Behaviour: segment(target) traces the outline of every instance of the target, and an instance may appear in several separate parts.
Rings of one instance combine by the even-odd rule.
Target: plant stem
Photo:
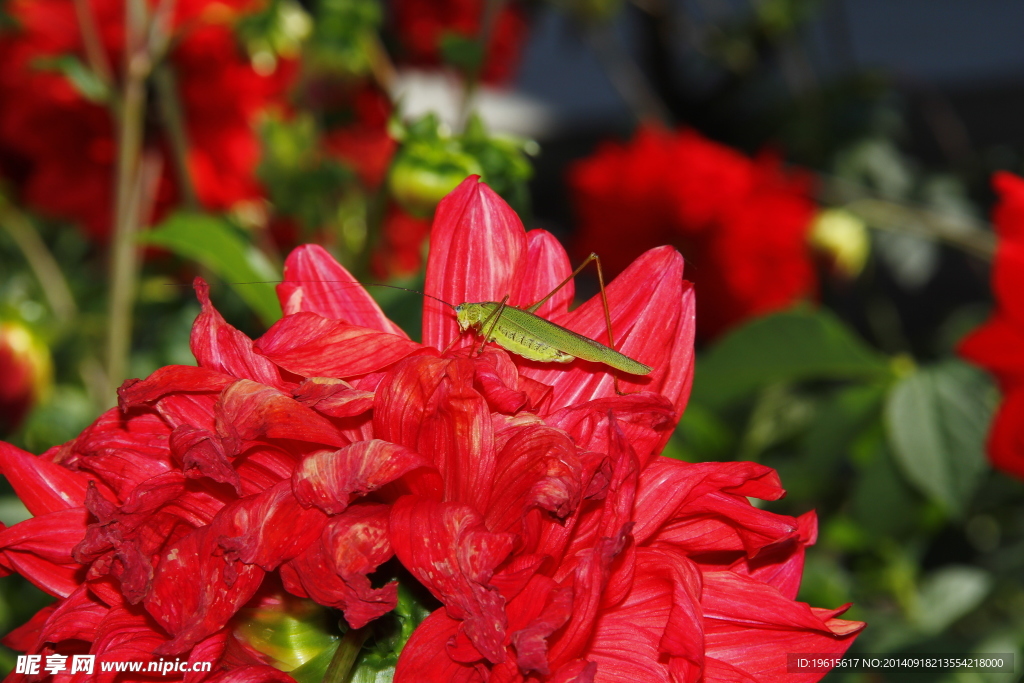
[[[823,182],[821,198],[824,203],[840,207],[854,214],[876,229],[899,233],[908,233],[941,241],[985,260],[992,260],[996,249],[996,237],[986,223],[969,216],[943,212],[924,206],[884,199],[876,196],[868,189],[848,180],[821,175]]]
[[[70,324],[77,314],[77,307],[70,289],[56,260],[36,230],[34,225],[24,214],[5,202],[0,201],[0,221],[23,254],[29,266],[32,270],[57,320],[64,326]]]
[[[151,62],[148,47],[144,40],[146,20],[144,6],[136,0],[125,0],[126,23],[125,80],[122,92],[121,114],[116,172],[115,220],[111,246],[111,275],[109,295],[106,363],[107,367],[107,401],[112,400],[118,387],[126,375],[130,353],[132,325],[132,310],[137,287],[139,261],[136,240],[139,198],[134,196],[143,188],[138,180],[143,140],[143,124],[146,102],[145,81],[151,70]]]
[[[200,205],[188,166],[188,155],[189,143],[175,77],[170,64],[165,61],[155,68],[152,79],[157,93],[156,99],[161,111],[165,130],[171,147],[173,161],[185,208],[192,212],[198,210]]]
[[[639,121],[657,122],[665,126],[672,126],[672,118],[668,109],[657,94],[644,73],[623,48],[612,28],[606,24],[589,26],[587,33],[590,44],[601,62],[610,82]]]
[[[365,641],[369,634],[369,628],[365,628],[355,630],[351,630],[342,638],[336,651],[323,677],[323,683],[342,683],[349,680],[351,671]]]
[[[103,82],[109,86],[113,85],[113,73],[101,41],[93,14],[87,0],[74,0],[76,16],[81,33],[87,60],[90,66]]]

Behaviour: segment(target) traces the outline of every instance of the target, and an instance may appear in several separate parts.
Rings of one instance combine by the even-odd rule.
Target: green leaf
[[[198,262],[227,282],[265,324],[270,325],[282,316],[281,310],[275,294],[273,282],[280,279],[280,274],[263,254],[251,244],[224,218],[202,214],[176,213],[152,230],[140,236],[140,240],[144,243],[163,247],[181,256]]]
[[[83,97],[95,103],[104,103],[110,101],[111,93],[104,81],[91,69],[75,56],[71,55],[61,55],[61,56],[38,58],[32,63],[38,69],[57,71],[63,74]]]
[[[760,318],[734,331],[713,347],[698,362],[694,384],[693,400],[713,408],[725,407],[770,384],[817,379],[875,379],[888,377],[890,373],[888,360],[864,344],[834,315],[826,311],[795,310]]]
[[[939,634],[955,621],[976,608],[990,591],[993,585],[992,577],[986,570],[977,567],[962,565],[948,565],[933,572],[921,582],[913,622],[923,632],[930,634]]]
[[[885,411],[889,440],[897,461],[906,478],[924,494],[939,503],[954,517],[963,517],[969,502],[987,467],[984,452],[984,442],[992,411],[985,397],[993,391],[986,375],[959,361],[950,360],[930,368],[922,369],[902,380],[890,393]]]

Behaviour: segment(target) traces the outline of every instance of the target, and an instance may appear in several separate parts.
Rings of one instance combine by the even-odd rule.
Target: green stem
[[[134,196],[144,187],[139,181],[146,100],[145,81],[151,70],[151,63],[148,49],[142,38],[145,34],[145,7],[136,0],[126,0],[126,65],[121,107],[118,154],[116,170],[115,220],[111,246],[111,274],[108,307],[106,364],[107,368],[107,401],[112,400],[119,385],[126,375],[130,354],[133,308],[137,287],[139,257],[136,239],[139,198]]]
[[[200,205],[188,166],[188,155],[189,143],[181,103],[176,85],[176,80],[170,64],[165,61],[155,68],[152,79],[157,93],[156,99],[161,111],[164,125],[169,139],[175,170],[185,206],[190,211],[197,211]]]
[[[352,669],[365,641],[369,634],[370,630],[365,628],[355,630],[351,630],[342,638],[336,651],[322,679],[322,683],[343,683],[349,680]]]
[[[5,202],[0,201],[0,222],[21,251],[40,285],[54,315],[62,325],[69,325],[77,314],[77,307],[70,289],[57,262],[29,219],[22,213]]]

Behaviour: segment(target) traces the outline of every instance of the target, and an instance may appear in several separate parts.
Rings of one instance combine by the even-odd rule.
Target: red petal
[[[509,303],[519,307],[528,307],[539,301],[565,280],[572,271],[568,256],[556,238],[545,230],[532,230],[526,233],[527,249],[525,256],[520,262],[523,272],[516,287],[510,293]],[[573,301],[575,291],[574,282],[570,281],[534,312],[539,316],[546,317],[567,311]]]
[[[209,296],[209,286],[198,276],[193,284],[203,310],[194,323],[190,343],[192,351],[200,366],[235,377],[248,379],[274,386],[281,386],[280,372],[270,361],[254,352],[252,340],[242,332],[229,325],[211,304]]]
[[[293,393],[294,398],[302,404],[330,417],[340,418],[360,415],[373,407],[374,396],[373,392],[356,389],[343,380],[326,377],[310,377],[302,382]]]
[[[807,652],[840,655],[854,642],[852,637],[864,627],[863,623],[831,618],[832,612],[814,610],[804,603],[789,600],[774,588],[731,572],[704,573],[703,607],[705,616],[706,652],[708,656],[725,662],[749,674],[759,681],[793,681],[807,683],[820,679],[821,675],[816,673],[798,674],[787,673],[787,653]]]
[[[381,370],[403,358],[421,350],[422,346],[402,336],[369,328],[355,326],[345,322],[323,317],[313,313],[298,313],[284,318],[273,325],[255,344],[259,352],[281,367],[291,372],[304,376],[354,377]]]
[[[352,498],[375,490],[416,468],[426,467],[431,464],[416,453],[402,446],[381,440],[369,440],[355,443],[333,452],[321,451],[313,454],[304,459],[293,475],[292,484],[297,499],[304,505],[316,505],[330,515],[340,513],[350,504]]]
[[[240,477],[233,468],[225,452],[220,439],[209,431],[181,425],[172,432],[170,442],[172,453],[181,464],[182,470],[186,477],[194,479],[207,477],[214,481],[228,484],[233,487],[238,495],[242,494]]]
[[[112,681],[124,675],[113,671],[103,672],[102,662],[149,661],[153,659],[154,650],[166,642],[166,636],[156,630],[154,624],[143,614],[134,613],[122,608],[114,608],[109,611],[95,632],[90,652],[97,655],[95,672],[90,680],[103,681]]]
[[[57,511],[83,507],[88,483],[86,476],[24,451],[5,442],[0,441],[0,470],[7,479],[24,505],[35,517]]]
[[[960,344],[959,351],[963,356],[995,373],[1004,387],[1024,384],[1024,326],[1017,325],[1006,317],[997,315],[984,325],[973,332]]]
[[[461,630],[469,639],[481,655],[493,663],[505,660],[504,644],[506,622],[504,599],[490,582],[496,567],[507,557],[514,544],[514,535],[488,532],[478,514],[470,507],[452,503],[442,503],[406,495],[397,501],[392,509],[390,522],[391,538],[396,554],[404,566],[446,606],[448,616],[462,620]]]
[[[403,649],[398,660],[394,677],[394,683],[483,683],[488,680],[477,667],[464,665],[453,660],[447,653],[447,645],[456,637],[460,622],[449,617],[443,608],[435,611],[417,627]]]
[[[70,595],[81,583],[84,571],[82,566],[72,558],[72,551],[85,535],[87,515],[85,508],[75,508],[44,514],[21,522],[0,532],[0,549],[3,553],[3,565],[21,574],[42,590],[52,595],[63,597]]]
[[[304,245],[293,250],[286,260],[284,268],[284,281],[276,288],[285,316],[308,312],[355,325],[406,337],[405,333],[387,318],[373,299],[343,266],[339,264],[319,245]]]
[[[638,573],[631,590],[621,605],[602,612],[598,618],[591,645],[586,652],[586,658],[597,663],[597,681],[653,681],[698,680],[703,667],[704,643],[699,599],[701,587],[699,571],[680,555],[676,558],[648,550],[640,550],[637,559],[644,571]]]
[[[777,472],[761,464],[745,462],[691,464],[659,457],[641,472],[637,493],[635,518],[638,522],[632,533],[639,543],[644,543],[666,522],[689,514],[689,506],[705,495],[723,491],[736,496],[758,497],[767,500],[775,500],[784,493],[780,486]]]
[[[144,380],[128,380],[118,389],[119,405],[123,412],[127,412],[130,408],[146,403],[151,403],[167,394],[177,392],[210,392],[217,393],[237,379],[236,377],[202,367],[178,365],[160,367]]]
[[[171,469],[168,439],[171,429],[159,416],[151,413],[135,413],[126,415],[116,408],[107,411],[69,445],[73,455],[67,462],[78,469],[91,471],[118,496],[123,499],[140,483]]]
[[[231,455],[238,454],[246,442],[258,439],[287,439],[338,446],[345,445],[347,441],[327,419],[299,403],[278,389],[247,380],[240,380],[224,390],[216,407],[217,421],[217,431],[225,441],[225,446]]]
[[[476,176],[470,176],[443,199],[437,206],[430,236],[431,246],[426,269],[425,293],[454,305],[466,302],[498,301],[518,288],[517,272],[520,260],[526,253],[525,233],[520,219],[504,201]],[[429,298],[424,302],[423,323],[423,343],[441,350],[459,334],[454,312],[442,304]]]
[[[222,529],[217,543],[225,550],[225,557],[229,560],[237,559],[246,564],[255,564],[270,572],[280,564],[297,556],[318,538],[327,521],[326,515],[317,508],[304,508],[292,494],[290,482],[282,481],[272,488],[258,495],[241,500],[225,508],[214,523],[220,522],[231,527],[230,531]]]
[[[233,531],[230,517],[221,514],[210,526],[195,530],[174,544],[162,555],[156,568],[151,591],[144,603],[147,610],[174,638],[151,651],[157,654],[176,654],[186,651],[196,643],[224,626],[243,604],[251,598],[263,579],[264,571],[257,566],[229,560],[222,554],[219,542],[222,535]]]
[[[562,428],[571,435],[579,448],[599,452],[607,452],[612,447],[609,441],[609,420],[614,419],[617,428],[622,431],[643,464],[659,453],[674,427],[676,415],[670,403],[662,396],[645,392],[621,397],[599,399],[563,409],[546,417],[546,423]]]
[[[397,602],[397,584],[392,582],[378,589],[372,587],[368,576],[393,555],[388,538],[388,522],[390,509],[387,505],[355,505],[341,514],[332,518],[319,539],[308,547],[304,553],[284,567],[282,572],[287,590],[297,594],[305,593],[317,603],[343,610],[348,624],[353,628],[358,628],[394,609]],[[297,582],[302,590],[294,590]]]
[[[574,511],[582,495],[582,466],[573,441],[562,431],[540,423],[502,431],[498,438],[506,441],[498,455],[490,502],[486,512],[486,525],[490,530],[523,533],[526,513],[535,506],[549,511],[562,520]]]
[[[995,467],[1024,478],[1024,388],[1011,390],[1005,397],[993,421],[988,440],[988,449],[992,463]]]
[[[377,391],[373,425],[375,436],[414,450],[434,465],[444,480],[444,495],[447,500],[471,503],[485,510],[491,489],[495,456],[493,434],[490,412],[486,402],[472,387],[474,364],[470,359],[441,360],[423,356],[418,356],[402,361]]]

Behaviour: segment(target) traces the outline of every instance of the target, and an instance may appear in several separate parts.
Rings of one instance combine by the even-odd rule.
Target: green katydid
[[[510,352],[534,361],[567,363],[577,358],[603,364],[630,374],[647,375],[653,369],[629,357],[610,347],[537,316],[534,312],[571,280],[591,262],[596,264],[605,318],[610,344],[614,345],[609,308],[605,294],[603,276],[599,257],[592,253],[576,270],[539,301],[523,309],[507,305],[508,295],[500,302],[468,302],[453,306],[461,332],[473,328],[482,334],[481,352],[486,342],[493,341]]]

